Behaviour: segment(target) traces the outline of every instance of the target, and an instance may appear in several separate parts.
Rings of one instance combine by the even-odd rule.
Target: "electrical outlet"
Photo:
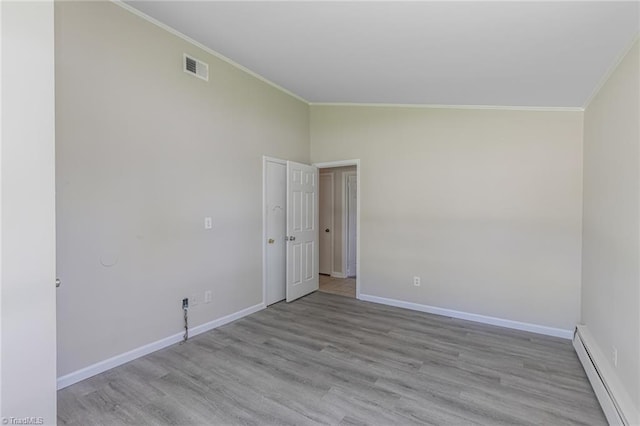
[[[417,276],[414,276],[413,281],[413,285],[417,287],[421,286],[421,278]]]
[[[182,309],[187,309],[189,306],[189,300],[188,298],[184,298],[182,301]]]
[[[210,217],[205,217],[204,220],[204,228],[207,229],[212,229],[212,218]]]
[[[618,365],[618,352],[616,347],[613,347],[612,355],[613,361],[614,366],[617,367]]]
[[[210,303],[212,300],[212,291],[208,290],[210,291],[205,291],[204,302],[206,303]]]

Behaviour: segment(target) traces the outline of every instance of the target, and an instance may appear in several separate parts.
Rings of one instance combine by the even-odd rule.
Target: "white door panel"
[[[286,274],[286,299],[288,303],[318,289],[318,266],[319,262],[318,237],[318,172],[316,167],[293,162],[287,162],[287,231],[286,254],[287,261]]]
[[[286,228],[286,164],[266,160],[265,166],[266,170],[266,191],[265,195],[266,235],[265,247],[266,261],[266,304],[269,305],[285,299],[286,295],[286,244],[285,240]]]

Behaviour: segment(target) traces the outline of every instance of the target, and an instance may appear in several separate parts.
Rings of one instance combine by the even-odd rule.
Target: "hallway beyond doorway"
[[[320,274],[319,277],[319,291],[343,296],[352,298],[356,297],[356,278],[340,278],[332,277],[328,275]]]

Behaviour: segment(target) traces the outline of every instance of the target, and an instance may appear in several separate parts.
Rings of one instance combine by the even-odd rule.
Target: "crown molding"
[[[583,110],[586,110],[590,104],[615,71],[633,47],[640,39],[640,32],[637,32],[630,42],[620,53],[615,60],[602,77],[589,96],[585,102],[583,106]]]
[[[211,55],[227,63],[253,77],[294,98],[310,106],[363,107],[408,108],[447,109],[493,110],[533,111],[562,112],[583,112],[590,101],[633,45],[638,38],[638,35],[616,62],[593,92],[584,107],[551,107],[529,106],[487,105],[460,105],[438,104],[367,103],[331,102],[311,102],[260,75],[184,34],[174,28],[155,19],[121,0],[109,0],[114,4],[166,31],[176,36]]]
[[[460,109],[483,110],[503,110],[526,111],[567,112],[583,112],[585,108],[579,107],[550,107],[528,106],[510,106],[488,105],[459,105],[437,104],[403,104],[381,103],[336,103],[310,102],[309,106],[329,106],[352,107],[369,107],[392,108],[415,108],[438,109]]]

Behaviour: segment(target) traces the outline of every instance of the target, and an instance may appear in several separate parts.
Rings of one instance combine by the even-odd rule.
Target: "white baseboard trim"
[[[331,277],[345,279],[343,278],[347,278],[346,274],[339,272],[333,271],[330,275]]]
[[[183,337],[183,332],[181,332],[170,336],[126,352],[57,378],[57,389],[59,390],[98,374],[164,348],[172,345],[181,341]],[[189,329],[189,333],[190,337],[206,332],[244,317],[259,311],[265,308],[265,304],[261,303],[220,318]]]
[[[403,308],[423,312],[466,320],[508,328],[567,339],[570,340],[573,336],[573,332],[568,330],[533,324],[481,315],[442,308],[410,302],[364,294],[360,294],[359,299],[365,301]]]
[[[631,398],[618,378],[604,354],[586,326],[578,324],[573,341],[573,345],[599,402],[610,425],[640,425],[640,412],[635,408]]]

